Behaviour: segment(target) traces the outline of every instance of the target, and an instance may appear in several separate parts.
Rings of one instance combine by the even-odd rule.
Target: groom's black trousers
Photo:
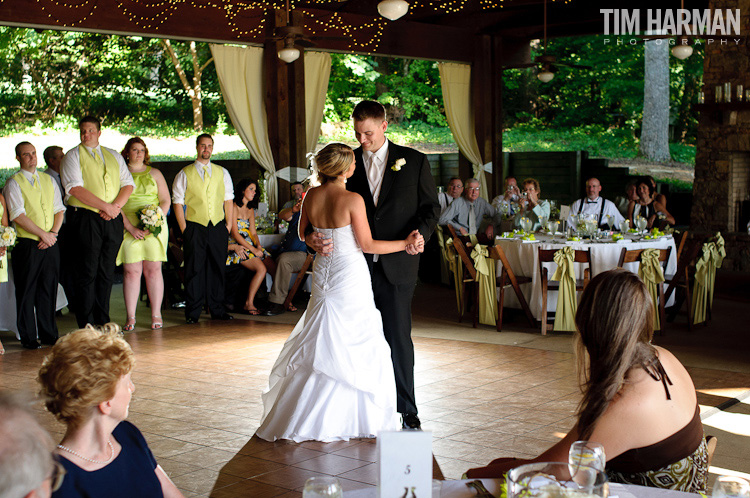
[[[404,414],[417,414],[414,386],[414,349],[411,337],[411,305],[416,282],[398,285],[389,282],[383,270],[381,262],[379,261],[371,265],[371,273],[375,304],[382,316],[385,338],[390,346],[395,376],[397,392],[397,412]]]

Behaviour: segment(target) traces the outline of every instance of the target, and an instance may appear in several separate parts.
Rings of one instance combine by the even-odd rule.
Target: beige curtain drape
[[[441,86],[448,123],[454,138],[462,154],[472,163],[474,176],[480,183],[482,197],[489,200],[486,180],[484,172],[483,162],[475,133],[474,116],[471,98],[471,66],[465,64],[443,63],[438,64],[441,81]]]
[[[263,65],[263,49],[256,47],[239,47],[210,44],[224,100],[234,127],[252,156],[265,170],[266,190],[270,211],[277,211],[277,190],[276,169],[269,141],[267,119],[264,100],[265,88]]]
[[[305,83],[306,149],[309,154],[314,151],[319,138],[331,68],[331,59],[330,54],[323,52],[305,52],[304,57]]]

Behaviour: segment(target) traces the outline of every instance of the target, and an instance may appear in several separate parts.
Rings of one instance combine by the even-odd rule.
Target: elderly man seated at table
[[[451,205],[454,200],[460,197],[463,192],[464,188],[462,180],[458,177],[452,177],[449,181],[447,187],[447,192],[442,192],[438,194],[438,201],[440,205],[441,214]]]
[[[613,227],[619,227],[621,221],[625,219],[620,213],[614,203],[601,197],[600,193],[602,189],[600,181],[596,178],[591,177],[586,182],[586,197],[575,201],[572,205],[570,210],[570,214],[567,221],[569,227],[574,225],[573,216],[582,214],[585,215],[592,214],[596,216],[600,229],[608,229],[607,220],[607,216],[611,216],[611,223]]]
[[[466,181],[464,196],[454,200],[448,208],[440,215],[439,225],[451,225],[462,235],[475,235],[479,233],[485,236],[488,240],[492,240],[494,236],[492,221],[496,214],[496,210],[484,199],[479,197],[480,184],[478,180],[471,178]]]
[[[515,225],[520,227],[522,218],[527,218],[531,220],[533,224],[531,230],[534,231],[539,230],[541,226],[540,219],[544,218],[549,219],[550,213],[550,203],[546,200],[541,200],[539,197],[541,190],[539,182],[533,178],[528,178],[523,181],[521,196],[519,200],[519,211],[515,217]]]
[[[531,462],[566,462],[571,444],[579,439],[602,444],[606,458],[606,471],[610,481],[644,486],[659,487],[694,493],[705,493],[708,474],[708,452],[694,385],[688,372],[676,357],[665,349],[652,345],[654,318],[652,301],[646,286],[637,275],[623,269],[615,269],[595,276],[584,291],[575,317],[578,366],[583,392],[576,423],[566,436]],[[469,478],[500,477],[510,469],[530,461],[502,458],[493,461],[488,466],[469,470],[467,474]]]
[[[516,178],[512,177],[507,177],[504,182],[505,186],[504,193],[495,197],[491,203],[499,213],[514,216],[518,208],[518,202],[521,196],[521,193],[518,187]]]

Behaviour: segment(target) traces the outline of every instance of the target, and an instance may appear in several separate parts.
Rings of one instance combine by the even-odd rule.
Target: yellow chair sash
[[[720,233],[716,233],[715,241],[704,243],[702,250],[702,255],[696,264],[695,285],[694,285],[692,302],[693,314],[693,323],[700,323],[705,321],[707,316],[707,310],[711,308],[713,300],[716,269],[720,268],[726,255],[724,240]]]
[[[478,304],[479,308],[479,322],[486,325],[496,325],[497,307],[496,266],[495,268],[494,260],[489,257],[489,252],[486,245],[475,244],[471,254],[476,271],[476,281],[478,282],[479,290]]]
[[[726,255],[724,239],[718,231],[714,242],[710,243],[711,261],[708,270],[709,275],[707,287],[707,300],[706,302],[709,309],[711,309],[713,301],[716,269],[720,268]]]
[[[453,239],[449,237],[449,238],[445,240],[445,247],[446,257],[449,268],[453,275],[456,298],[456,302],[459,315],[463,316],[464,310],[463,289],[462,285],[463,275],[463,265],[461,260],[457,253],[453,244]]]
[[[577,308],[577,299],[575,286],[574,249],[567,246],[555,252],[554,261],[558,266],[551,280],[560,282],[553,330],[570,331],[575,331],[575,315]],[[546,309],[542,311],[546,314]]]
[[[638,275],[645,283],[654,306],[654,330],[660,329],[660,319],[658,311],[658,305],[659,287],[665,280],[661,264],[659,263],[660,249],[645,249],[641,254],[641,260],[638,271]]]

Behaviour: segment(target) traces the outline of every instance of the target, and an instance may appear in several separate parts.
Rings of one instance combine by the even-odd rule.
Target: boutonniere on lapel
[[[400,171],[402,167],[406,164],[406,160],[404,158],[400,158],[395,161],[395,162],[391,167],[391,171],[392,169],[395,173],[396,172]]]

